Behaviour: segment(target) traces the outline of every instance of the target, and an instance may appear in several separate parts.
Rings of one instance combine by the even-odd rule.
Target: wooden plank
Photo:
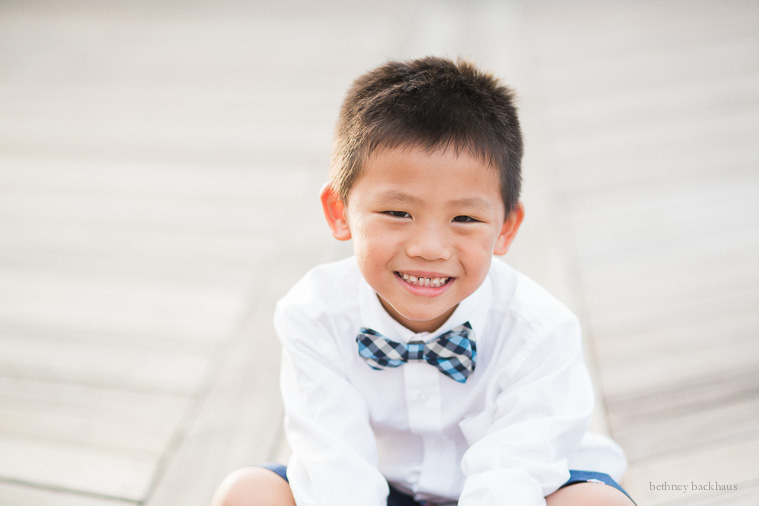
[[[178,424],[186,412],[188,399],[163,395],[62,383],[0,378],[0,451],[4,457],[0,461],[0,479],[53,490],[58,489],[73,493],[123,499],[135,502],[143,500],[152,481],[158,462],[175,436]],[[37,501],[43,504],[50,500],[45,493],[36,493],[25,488],[20,491],[0,489],[0,494]],[[72,503],[78,504],[78,495],[73,496]],[[63,494],[65,501],[70,495]]]
[[[91,226],[16,222],[3,226],[3,235],[0,241],[0,259],[6,265],[12,265],[27,270],[71,270],[97,276],[127,277],[142,281],[158,280],[171,284],[195,285],[199,288],[214,286],[230,291],[239,290],[244,283],[244,277],[273,243],[275,239],[261,234],[255,239],[235,234],[218,234],[186,230],[130,229],[107,228],[103,226]]]
[[[243,332],[226,342],[225,349],[220,352],[204,396],[198,400],[195,414],[182,429],[183,437],[167,456],[163,466],[156,476],[156,481],[147,504],[159,506],[164,504],[207,505],[213,493],[224,477],[236,468],[268,461],[274,457],[274,449],[281,441],[282,408],[279,393],[278,362],[279,346],[273,331],[272,316],[274,303],[314,264],[336,259],[345,255],[347,246],[336,242],[322,232],[320,240],[307,239],[308,255],[302,255],[303,248],[290,248],[284,241],[279,249],[271,251],[259,269],[266,275],[257,286],[257,304]],[[314,227],[313,219],[322,217],[315,215],[292,221],[300,228]],[[190,484],[186,478],[189,474],[195,477]]]
[[[103,499],[80,494],[68,493],[58,490],[46,490],[20,484],[0,482],[0,502],[5,506],[130,506],[136,504],[135,502],[110,499]]]
[[[534,34],[531,48],[542,65],[550,65],[555,61],[584,59],[598,61],[613,60],[621,53],[629,53],[635,50],[674,47],[692,48],[696,52],[704,44],[746,33],[756,33],[758,12],[755,3],[749,0],[735,1],[717,6],[708,1],[687,2],[680,0],[663,2],[648,0],[631,4],[619,4],[597,1],[581,3],[571,2],[556,4],[545,2],[533,5],[527,12],[531,18],[530,33]]]
[[[680,178],[665,180],[653,180],[644,185],[635,185],[625,188],[612,188],[566,196],[567,202],[565,220],[571,228],[579,259],[584,267],[593,267],[596,263],[618,259],[633,263],[637,255],[650,254],[653,248],[667,250],[679,245],[684,246],[699,239],[706,244],[721,239],[733,239],[729,234],[749,233],[749,240],[756,238],[748,229],[756,224],[759,207],[754,197],[759,187],[759,179],[751,170],[752,164],[726,167],[717,184],[712,173],[688,174],[689,183],[685,188]],[[646,193],[647,199],[640,199],[640,192]],[[710,230],[710,235],[703,236],[703,230]],[[593,212],[604,208],[604,213]]]
[[[599,353],[603,353],[606,363],[611,367],[616,368],[630,361],[639,362],[655,356],[662,356],[679,359],[687,355],[692,350],[709,350],[739,345],[745,341],[747,346],[755,345],[755,332],[759,325],[759,315],[752,311],[752,306],[735,305],[731,308],[722,309],[718,315],[710,314],[699,316],[694,314],[692,320],[685,322],[673,322],[643,331],[635,329],[629,330],[621,328],[616,331],[610,330],[604,334],[604,338],[598,345]],[[719,340],[715,339],[716,334],[720,336]]]
[[[282,410],[279,389],[279,346],[274,333],[272,319],[274,304],[312,265],[341,257],[345,254],[344,244],[325,243],[312,243],[309,255],[304,256],[300,250],[275,251],[266,271],[272,276],[262,284],[261,304],[256,307],[244,331],[227,343],[227,349],[221,354],[214,377],[208,386],[204,397],[198,401],[196,413],[182,429],[183,436],[177,447],[173,448],[156,476],[156,482],[145,505],[156,506],[175,503],[187,506],[208,505],[215,490],[227,474],[238,468],[288,457],[288,452],[282,441]],[[187,475],[191,475],[195,478],[188,483]]]
[[[690,142],[708,141],[714,132],[718,132],[722,135],[739,135],[759,131],[759,122],[754,104],[757,96],[752,96],[745,104],[737,103],[731,108],[723,107],[715,108],[711,111],[701,111],[699,115],[689,115],[673,113],[671,117],[661,118],[661,122],[654,127],[642,120],[640,125],[626,124],[623,129],[612,124],[606,125],[606,129],[591,129],[581,141],[569,138],[557,142],[555,155],[557,164],[563,164],[565,160],[570,163],[585,160],[585,164],[595,164],[595,157],[635,157],[640,151],[657,150],[673,144],[682,144]]]
[[[680,300],[672,301],[665,305],[639,304],[634,307],[625,307],[612,314],[594,314],[587,319],[592,332],[604,340],[614,336],[620,340],[642,333],[654,331],[658,328],[670,328],[688,324],[696,319],[719,319],[726,315],[750,311],[759,306],[759,288],[742,289],[721,291],[699,297],[687,297]]]
[[[550,123],[550,128],[557,133],[567,146],[590,135],[604,135],[605,130],[612,128],[619,133],[639,132],[654,123],[677,124],[681,121],[707,117],[717,111],[736,112],[740,109],[751,111],[756,109],[755,100],[759,83],[759,72],[743,72],[736,75],[710,75],[696,81],[672,85],[665,85],[600,95],[589,95],[570,100],[563,100],[555,103],[541,115]],[[607,171],[606,177],[614,177],[616,171]],[[692,107],[697,101],[700,105],[696,110]],[[599,171],[592,172],[601,175]],[[582,181],[588,181],[583,176]]]
[[[565,227],[562,232],[575,253],[572,259],[599,365],[613,434],[628,451],[633,464],[624,483],[640,504],[755,504],[758,471],[755,457],[759,349],[754,338],[759,327],[756,310],[759,304],[756,231],[759,214],[755,196],[759,187],[753,172],[759,155],[754,140],[759,129],[756,88],[759,8],[749,2],[733,2],[716,9],[701,1],[684,10],[681,2],[661,2],[621,6],[598,2],[583,6],[587,15],[576,16],[577,4],[539,4],[530,11],[536,16],[534,53],[545,100],[540,115],[551,142],[556,197]],[[647,490],[650,482],[679,480],[739,482],[738,492],[672,496]]]
[[[694,443],[702,444],[719,444],[727,440],[736,440],[756,432],[759,418],[759,387],[753,396],[745,396],[728,401],[723,401],[678,413],[664,413],[650,418],[618,419],[612,421],[611,425],[615,439],[626,450],[629,461],[638,461],[660,457],[679,451],[686,451],[692,448]]]
[[[108,277],[85,276],[81,273],[53,272],[0,267],[0,284],[5,288],[0,295],[0,322],[6,325],[35,325],[101,332],[105,334],[150,334],[161,333],[168,337],[192,340],[217,340],[222,331],[239,312],[239,295],[211,287],[201,288],[172,283],[148,282],[126,278],[116,279]]]
[[[693,490],[693,484],[702,485],[718,482],[725,485],[737,485],[739,491],[744,488],[756,488],[756,479],[759,474],[759,462],[756,458],[756,453],[759,449],[759,439],[755,432],[752,436],[714,445],[701,446],[695,445],[687,451],[633,464],[626,475],[624,485],[638,503],[654,506],[674,504],[692,504],[696,501],[713,501],[718,504],[732,504],[731,499],[733,491],[707,491]],[[679,484],[687,487],[687,491],[679,490],[655,490],[656,485]]]
[[[741,264],[738,260],[745,261],[752,255],[740,254],[737,261],[724,268],[730,275],[723,279],[705,272],[704,280],[689,279],[679,265],[671,264],[672,271],[680,271],[676,277],[668,274],[666,265],[657,266],[657,272],[662,276],[657,278],[649,272],[645,277],[649,287],[637,285],[641,280],[631,281],[630,286],[618,285],[607,292],[590,292],[585,295],[592,310],[588,322],[596,334],[624,336],[650,331],[658,326],[673,327],[687,324],[695,319],[703,319],[707,314],[719,319],[721,310],[731,314],[738,308],[748,311],[755,307],[759,294],[752,276],[753,267],[747,267],[747,279],[742,279],[739,272]]]
[[[156,456],[148,454],[116,452],[97,449],[83,449],[80,445],[73,443],[65,443],[0,435],[0,454],[4,455],[0,462],[0,475],[5,480],[29,484],[40,483],[47,487],[58,488],[71,491],[86,491],[94,495],[141,501],[147,494],[157,463]]]
[[[195,290],[213,289],[234,293],[243,291],[254,268],[277,242],[273,234],[263,233],[246,237],[241,235],[204,233],[176,230],[130,230],[73,225],[19,224],[4,225],[0,241],[0,263],[24,270],[61,271],[99,278],[129,279],[147,284],[155,282],[191,287]]]
[[[610,190],[618,191],[625,187],[650,185],[660,181],[668,185],[673,180],[681,181],[695,175],[709,173],[717,165],[728,175],[756,165],[759,157],[753,142],[757,132],[749,130],[720,130],[695,138],[689,138],[656,146],[648,146],[644,149],[626,149],[622,152],[593,153],[588,156],[561,160],[557,165],[555,177],[555,187],[558,195],[585,193],[588,198],[595,198],[599,194],[594,192]],[[578,198],[570,204],[576,206],[582,205],[582,201]],[[701,149],[694,151],[693,144],[698,144]]]
[[[608,393],[605,397],[610,409],[610,423],[619,430],[624,430],[625,426],[632,429],[639,423],[644,423],[649,419],[681,416],[684,413],[695,412],[708,407],[755,397],[759,393],[757,390],[758,382],[755,366],[746,369],[724,368],[719,375],[701,376],[690,379],[683,383],[660,383],[659,389],[644,391],[632,396],[612,395]]]
[[[174,435],[178,424],[187,409],[188,399],[174,396],[124,390],[110,390],[101,385],[94,387],[57,382],[49,382],[0,378],[0,435],[9,438],[44,440],[78,445],[82,448],[92,448],[118,452],[161,455]]]
[[[628,399],[663,390],[676,391],[680,387],[702,378],[718,378],[725,373],[725,364],[730,364],[731,371],[756,370],[759,366],[759,342],[755,339],[759,323],[755,314],[748,314],[713,320],[696,320],[690,325],[673,326],[652,332],[628,335],[631,340],[640,339],[637,347],[618,339],[597,339],[596,348],[601,359],[605,390],[610,398]],[[759,383],[759,374],[755,379]]]
[[[591,94],[602,95],[612,93],[622,93],[647,87],[690,82],[701,79],[706,75],[720,74],[728,76],[744,73],[747,68],[746,63],[756,65],[750,58],[759,50],[755,27],[729,37],[701,40],[691,45],[675,44],[664,46],[647,46],[642,33],[638,33],[634,39],[639,45],[605,58],[547,59],[540,69],[543,82],[547,84],[561,82],[562,86],[546,87],[552,91],[552,100],[569,100]],[[747,55],[743,59],[734,55]],[[756,17],[755,9],[752,14]]]
[[[202,168],[183,170],[177,167],[142,167],[120,166],[97,177],[90,177],[96,168],[86,163],[80,168],[70,162],[55,176],[42,160],[16,169],[26,177],[2,174],[10,179],[6,194],[0,201],[6,203],[8,222],[0,239],[0,258],[10,265],[68,272],[87,277],[115,277],[135,282],[174,284],[193,288],[199,294],[222,290],[238,293],[245,287],[252,270],[266,252],[283,240],[294,241],[314,236],[313,229],[304,229],[298,239],[277,237],[279,221],[269,216],[261,220],[261,208],[275,208],[291,199],[293,204],[319,213],[317,196],[323,175],[298,168],[214,171]],[[292,195],[288,198],[264,189],[279,185],[282,178],[292,179]],[[37,178],[54,180],[34,190]],[[298,194],[314,195],[304,206]],[[228,192],[236,178],[240,180],[238,189]],[[145,205],[145,201],[162,201],[158,207]],[[211,173],[219,179],[214,185]]]
[[[15,220],[33,220],[43,217],[46,223],[108,223],[112,226],[134,228],[141,225],[149,229],[163,226],[183,230],[243,233],[252,227],[268,225],[269,221],[251,220],[260,210],[294,198],[310,188],[312,177],[298,177],[305,174],[304,168],[275,166],[211,168],[197,164],[174,164],[149,162],[100,160],[94,161],[71,159],[54,164],[44,159],[5,157],[0,175],[6,182],[1,190],[0,210]],[[268,190],[288,175],[291,192],[289,197]]]
[[[154,218],[158,221],[163,215],[181,218],[185,212],[200,212],[217,207],[238,209],[242,212],[258,212],[262,204],[269,205],[292,200],[308,191],[314,172],[307,167],[283,163],[275,164],[238,165],[226,163],[221,165],[159,162],[154,161],[106,159],[99,160],[68,158],[57,160],[39,156],[18,157],[3,155],[4,164],[0,168],[0,177],[3,181],[2,193],[42,199],[53,195],[68,196],[72,201],[82,197],[86,205],[96,205],[115,200],[142,205],[159,197],[165,205],[160,213],[155,213]],[[284,177],[288,180],[289,194],[272,193],[271,187],[281,182]],[[187,221],[194,223],[197,216],[191,215]],[[151,202],[156,207],[160,202]]]
[[[286,290],[275,274],[263,302],[257,309],[244,333],[237,337],[224,355],[225,359],[219,366],[218,375],[188,426],[184,428],[186,435],[177,449],[170,456],[160,474],[146,506],[159,506],[165,504],[208,505],[215,490],[227,474],[240,467],[264,463],[270,459],[281,435],[282,409],[279,394],[279,347],[274,333],[272,319],[274,301]],[[298,265],[297,259],[287,258],[295,261],[289,266]],[[188,482],[187,475],[195,477]]]
[[[178,342],[173,346],[141,346],[127,343],[93,339],[79,339],[61,335],[54,337],[43,337],[14,333],[0,336],[0,368],[5,375],[26,378],[49,379],[109,387],[117,387],[148,391],[188,394],[196,390],[210,359],[207,350],[180,346]]]

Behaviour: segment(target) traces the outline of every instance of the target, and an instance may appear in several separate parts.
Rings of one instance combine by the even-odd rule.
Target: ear
[[[518,230],[524,218],[524,208],[521,202],[519,202],[513,211],[507,217],[497,238],[494,250],[494,254],[499,256],[507,253],[511,244],[516,236]]]
[[[321,188],[320,197],[324,214],[328,225],[332,232],[333,237],[339,240],[344,241],[351,239],[351,234],[348,225],[345,207],[337,192],[333,188],[331,183],[327,183]]]

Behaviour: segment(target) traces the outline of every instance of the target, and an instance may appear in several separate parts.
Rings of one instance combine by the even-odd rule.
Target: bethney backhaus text
[[[649,481],[650,490],[665,491],[681,491],[684,493],[690,491],[738,491],[738,484],[724,484],[717,481],[712,482],[698,483],[692,481],[689,483],[670,483],[665,481],[665,482],[658,484]]]

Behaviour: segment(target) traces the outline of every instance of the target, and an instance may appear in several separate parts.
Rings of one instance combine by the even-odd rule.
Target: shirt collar
[[[492,297],[492,281],[489,273],[481,286],[472,294],[461,302],[446,322],[438,329],[429,333],[425,332],[417,334],[402,325],[390,316],[379,301],[379,296],[364,279],[360,276],[359,303],[359,326],[371,328],[391,340],[407,343],[413,340],[424,340],[436,336],[468,321],[473,328],[475,336],[483,336]]]

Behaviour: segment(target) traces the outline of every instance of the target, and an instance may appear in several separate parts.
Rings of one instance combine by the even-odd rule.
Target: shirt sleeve
[[[579,326],[575,320],[564,324],[543,338],[534,338],[525,358],[514,372],[506,370],[496,379],[494,392],[485,412],[461,426],[470,445],[462,460],[462,468],[466,477],[458,506],[545,506],[544,497],[558,489],[570,477],[566,458],[576,448],[589,426],[594,400],[591,382],[583,360]]]
[[[389,489],[386,481],[377,468],[377,451],[375,438],[370,426],[368,408],[362,396],[346,378],[341,368],[344,361],[334,340],[325,326],[294,311],[283,312],[278,310],[275,316],[275,327],[283,345],[281,379],[287,439],[293,453],[288,466],[288,477],[297,506],[386,506]]]

